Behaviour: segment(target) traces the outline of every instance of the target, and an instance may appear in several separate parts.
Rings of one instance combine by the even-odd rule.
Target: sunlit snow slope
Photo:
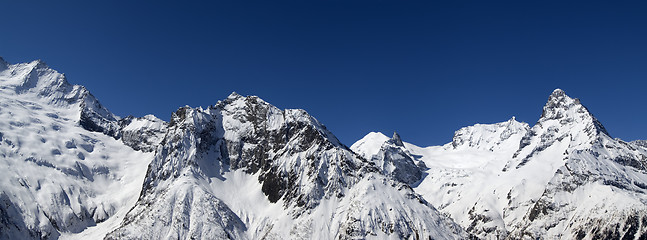
[[[401,169],[417,168],[407,156],[383,151],[388,158],[384,162],[394,171],[383,171],[372,162],[361,157],[342,144],[319,122],[303,110],[295,109],[281,110],[254,96],[244,97],[235,93],[207,109],[184,107],[173,113],[171,121],[167,123],[153,116],[120,118],[109,112],[84,87],[69,84],[63,75],[49,68],[42,61],[11,65],[0,59],[0,223],[0,239],[313,239],[463,239],[469,236],[462,228],[416,193],[407,182],[419,181],[423,172],[411,176]],[[393,147],[403,151],[402,141],[392,141]]]
[[[597,239],[604,238],[643,239],[647,237],[647,150],[639,142],[631,143],[611,138],[604,128],[578,100],[570,98],[561,90],[557,89],[551,94],[540,119],[532,128],[525,123],[518,122],[513,118],[505,122],[493,124],[478,124],[458,130],[450,144],[422,148],[405,142],[403,152],[413,159],[422,161],[428,169],[422,182],[413,185],[415,190],[440,210],[451,215],[454,220],[476,237],[488,239],[510,238],[515,239]],[[380,160],[378,151],[390,144],[381,133],[371,133],[351,146],[353,151],[363,154],[366,159]]]
[[[302,110],[291,109],[281,110],[254,96],[244,97],[235,93],[207,109],[184,107],[173,113],[167,134],[149,167],[141,197],[119,228],[109,234],[108,239],[138,238],[141,234],[155,238],[172,238],[299,239],[351,239],[355,238],[426,239],[460,239],[467,236],[461,228],[425,201],[408,186],[383,175],[374,165],[359,157],[336,139],[322,124]]]
[[[2,172],[0,179],[0,239],[50,238],[80,236],[103,237],[110,227],[114,228],[137,199],[144,178],[146,167],[153,157],[152,153],[145,153],[134,150],[114,138],[118,131],[117,118],[100,105],[85,88],[75,85],[70,85],[62,74],[50,69],[40,61],[23,64],[9,65],[0,58],[0,168]]]

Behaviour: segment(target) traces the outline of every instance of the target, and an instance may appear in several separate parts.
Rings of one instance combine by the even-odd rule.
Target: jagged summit
[[[520,141],[519,148],[512,157],[520,159],[515,168],[519,168],[523,166],[545,150],[551,146],[553,150],[560,149],[559,152],[566,154],[567,148],[581,149],[585,149],[600,143],[602,135],[610,138],[609,134],[603,126],[578,99],[570,98],[562,89],[556,89],[549,97],[547,102],[543,108],[542,114],[540,118],[537,122]],[[565,146],[557,147],[562,143],[566,144]]]
[[[397,131],[390,137],[378,132],[370,133],[348,149],[321,123],[302,109],[279,109],[256,96],[245,96],[235,93],[207,108],[184,106],[173,113],[170,124],[153,116],[116,118],[82,86],[69,84],[63,76],[40,61],[7,65],[0,57],[0,169],[6,170],[0,176],[0,239],[271,239],[533,239],[647,239],[647,150],[645,141],[626,142],[611,138],[587,109],[559,88],[551,93],[541,118],[532,128],[513,117],[504,122],[469,126],[457,131],[452,142],[443,146],[419,147],[403,141]]]
[[[30,64],[34,64],[37,68],[49,68],[49,67],[45,61],[41,59],[35,59],[37,60],[33,60]]]
[[[393,136],[390,140],[391,143],[397,146],[402,146],[400,147],[404,146],[404,145],[399,134],[398,133],[394,131]]]
[[[443,212],[449,214],[477,239],[645,239],[647,235],[647,196],[645,192],[647,186],[647,144],[643,141],[626,142],[612,139],[597,120],[577,99],[571,98],[561,89],[556,89],[549,97],[541,117],[532,128],[525,123],[518,122],[514,117],[504,122],[493,124],[477,124],[457,130],[452,142],[443,146],[420,147],[407,143],[404,148],[394,146],[388,137],[375,133],[368,134],[351,147],[354,151],[365,155],[386,173],[401,181],[412,183],[410,175],[400,174],[405,172],[412,173],[411,164],[405,164],[408,156],[425,163],[430,168],[424,168],[422,182],[413,181],[412,187]],[[383,141],[382,146],[374,147],[378,141]]]
[[[165,137],[149,167],[140,198],[121,226],[108,235],[108,239],[119,239],[146,228],[148,234],[155,237],[178,233],[179,238],[191,236],[196,238],[210,231],[239,238],[257,239],[261,236],[297,236],[328,239],[367,235],[361,229],[406,239],[414,232],[431,237],[439,235],[425,229],[435,229],[434,222],[445,221],[425,208],[417,209],[422,202],[413,195],[401,200],[399,196],[390,196],[391,201],[403,202],[395,206],[376,198],[371,199],[377,207],[367,204],[347,211],[330,209],[330,203],[364,201],[358,198],[375,191],[388,195],[390,190],[382,188],[385,182],[396,185],[401,183],[392,182],[370,163],[354,154],[313,117],[303,110],[295,109],[281,110],[255,96],[233,95],[208,109],[182,107],[174,113]],[[424,218],[409,218],[406,225],[395,224],[389,229],[374,228],[371,223],[392,222],[391,218],[401,219],[404,214],[411,214],[409,208],[426,213]],[[169,211],[169,204],[184,209],[199,209],[219,221],[194,220],[205,218],[200,212]],[[245,186],[252,186],[257,191],[250,193],[236,187],[241,176],[248,181]],[[331,226],[316,227],[322,216],[332,222]],[[264,210],[255,212],[256,206],[290,214],[276,214]],[[386,203],[393,209],[394,214],[382,215]],[[172,220],[178,218],[181,224],[171,224],[164,221],[168,214]],[[353,219],[368,218],[358,227]],[[374,220],[372,215],[365,215],[364,210],[378,214]],[[315,229],[305,232],[293,231],[300,228]],[[252,194],[254,198],[237,197]],[[234,194],[224,192],[231,187]],[[461,237],[461,230],[457,230],[457,235]],[[202,227],[203,222],[211,225]],[[176,199],[185,199],[179,203]]]
[[[572,108],[581,106],[579,100],[573,99],[566,95],[564,91],[560,89],[555,89],[549,97],[547,103],[545,104],[541,118],[544,119],[556,119],[564,117],[564,114]]]
[[[167,123],[152,116],[118,118],[108,111],[82,86],[69,84],[63,75],[49,68],[41,60],[10,65],[0,73],[0,169],[8,170],[0,178],[0,239],[135,239],[139,238],[164,239],[341,239],[362,238],[405,239],[466,239],[464,230],[425,201],[408,186],[385,175],[373,164],[353,153],[316,119],[301,109],[279,109],[255,96],[242,96],[234,92],[227,98],[207,108],[182,107],[173,113],[171,122]]]
[[[584,128],[591,137],[593,134],[602,133],[610,137],[610,135],[603,126],[584,105],[582,105],[579,99],[569,97],[562,89],[556,89],[549,97],[547,102],[543,108],[542,114],[538,122],[538,125],[543,126],[547,122],[553,120],[559,121],[557,125],[564,126],[578,124],[586,125]]]
[[[226,100],[220,101],[212,108],[212,112],[215,110],[219,111],[223,110],[230,114],[236,119],[245,119],[259,125],[262,119],[268,118],[266,124],[269,129],[275,130],[281,127],[281,124],[292,121],[296,124],[301,125],[307,125],[311,126],[328,142],[336,146],[347,148],[319,121],[305,110],[301,109],[288,109],[282,110],[267,102],[257,96],[243,96],[233,91]]]
[[[561,88],[556,88],[556,90],[555,88],[551,94],[552,95],[563,95],[565,94],[564,90],[560,89]]]
[[[543,111],[538,123],[545,122],[551,120],[559,120],[560,124],[563,125],[574,122],[578,122],[584,124],[591,125],[597,133],[603,133],[610,136],[604,127],[583,104],[582,105],[579,99],[569,97],[562,89],[555,89],[549,97],[547,102],[543,108]]]
[[[234,91],[235,92],[233,92],[226,98],[229,99],[237,99],[243,97],[243,96]]]

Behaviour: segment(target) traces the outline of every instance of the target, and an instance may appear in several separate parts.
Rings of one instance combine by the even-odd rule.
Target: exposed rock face
[[[308,238],[351,238],[373,236],[390,236],[400,238],[420,237],[447,238],[458,238],[465,236],[460,228],[443,216],[405,185],[399,184],[384,177],[377,168],[357,156],[335,138],[322,124],[302,110],[280,110],[255,96],[244,97],[234,93],[225,100],[206,109],[184,107],[175,112],[168,127],[168,131],[149,168],[139,201],[119,228],[110,234],[107,238],[122,238],[141,231],[159,237],[169,236],[182,238],[199,237],[207,229],[222,236],[232,236],[236,238],[257,238],[261,236]],[[278,207],[288,215],[282,217],[249,212],[245,209],[229,208],[239,203],[221,200],[228,197],[219,194],[213,185],[227,184],[233,173],[256,178],[258,186],[266,199],[268,208]],[[195,226],[207,220],[201,214],[194,214],[190,209],[208,209],[208,206],[219,206],[217,219],[224,219],[208,226]],[[171,203],[184,210],[160,215]],[[192,192],[193,199],[174,201],[188,191]],[[390,198],[366,199],[380,193],[389,194]],[[239,216],[254,214],[256,219],[240,219]],[[322,222],[321,217],[332,220]],[[200,197],[201,201],[195,201],[196,195]]]
[[[377,167],[381,169],[382,173],[396,180],[406,184],[413,185],[421,180],[423,176],[423,171],[426,170],[425,162],[414,160],[414,157],[406,149],[398,133],[394,133],[393,137],[385,142],[381,147],[379,152],[371,157],[370,156],[371,161],[375,163]]]
[[[636,146],[647,148],[647,140],[637,140],[630,142],[632,144]]]
[[[598,120],[582,105],[578,99],[573,99],[569,97],[560,89],[556,89],[550,96],[545,106],[544,106],[542,115],[539,120],[522,139],[518,149],[514,156],[518,161],[514,161],[517,165],[513,167],[519,168],[530,161],[533,156],[558,142],[570,141],[570,148],[586,149],[592,147],[601,135],[609,136],[606,130]]]
[[[373,164],[355,154],[337,140],[322,124],[302,110],[280,110],[256,97],[244,97],[234,93],[225,100],[206,109],[184,107],[175,112],[169,124],[152,116],[119,118],[108,111],[84,87],[69,84],[62,75],[38,61],[27,64],[8,65],[3,59],[0,63],[0,120],[0,167],[9,170],[0,179],[0,238],[36,238],[53,239],[66,236],[115,239],[134,238],[167,239],[186,238],[233,239],[260,238],[343,239],[373,237],[384,238],[413,238],[458,239],[466,237],[465,232],[418,195],[408,186],[383,175]]]
[[[162,140],[166,132],[168,124],[162,120],[152,115],[148,115],[141,118],[136,118],[132,116],[127,117],[119,121],[121,137],[121,139],[126,145],[131,147],[135,150],[140,150],[146,152],[150,152],[155,150]]]
[[[178,109],[167,123],[153,116],[119,118],[108,111],[84,87],[69,84],[64,76],[39,61],[23,64],[8,64],[0,57],[0,169],[6,170],[0,176],[0,239],[54,239],[66,237],[120,239],[144,238],[157,239],[365,239],[464,239],[469,237],[488,239],[646,239],[647,234],[647,144],[641,140],[628,143],[611,137],[599,121],[579,102],[558,89],[551,94],[538,122],[532,127],[512,119],[502,123],[473,125],[458,130],[449,144],[423,148],[404,142],[396,132],[391,138],[372,132],[349,149],[319,122],[303,110],[281,110],[254,96],[245,97],[235,93],[207,109],[186,107]]]
[[[440,210],[451,215],[453,219],[475,237],[485,239],[621,239],[638,239],[647,237],[647,213],[647,150],[641,146],[642,141],[627,143],[618,139],[612,139],[602,125],[579,100],[570,98],[561,90],[557,89],[550,95],[540,119],[532,128],[513,119],[506,122],[491,124],[478,124],[457,130],[452,142],[445,145],[422,148],[406,143],[404,151],[424,162],[429,168],[424,172],[428,175],[413,188]],[[373,133],[354,144],[354,151],[365,153],[376,152],[375,141],[388,142]]]

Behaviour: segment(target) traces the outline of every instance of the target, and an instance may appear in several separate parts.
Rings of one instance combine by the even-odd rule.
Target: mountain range
[[[396,132],[391,138],[377,132],[370,133],[349,147],[343,144],[318,120],[301,109],[280,109],[255,96],[242,96],[235,93],[207,108],[183,107],[174,112],[168,123],[152,115],[119,117],[111,113],[85,87],[68,83],[65,77],[39,60],[28,63],[10,64],[0,58],[0,180],[0,239],[360,239],[647,239],[647,144],[643,141],[626,142],[612,137],[586,107],[559,89],[550,94],[542,115],[533,126],[512,119],[496,124],[478,124],[457,130],[450,143],[441,146],[419,147],[404,141]]]

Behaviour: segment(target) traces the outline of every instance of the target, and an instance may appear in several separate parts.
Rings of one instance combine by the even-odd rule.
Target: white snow
[[[384,143],[390,139],[390,138],[382,133],[378,132],[370,132],[364,137],[356,142],[349,148],[353,151],[366,159],[370,159],[374,155],[378,153],[381,147]]]
[[[117,140],[102,133],[87,131],[78,125],[82,108],[108,120],[105,127],[114,128],[119,118],[100,105],[84,87],[67,83],[63,75],[49,68],[41,61],[10,65],[0,58],[0,170],[0,203],[4,214],[13,221],[0,236],[26,237],[25,228],[42,235],[37,238],[88,239],[140,237],[175,239],[185,237],[255,239],[329,239],[345,237],[362,237],[380,239],[414,238],[459,239],[466,237],[458,224],[480,238],[521,237],[572,238],[583,231],[592,236],[591,225],[601,229],[629,229],[633,216],[647,216],[647,195],[646,148],[611,138],[586,108],[559,89],[552,93],[537,124],[531,127],[514,119],[494,124],[479,124],[459,129],[450,143],[441,146],[419,147],[409,143],[395,145],[404,160],[426,164],[424,178],[410,187],[374,170],[375,164],[369,164],[391,138],[381,133],[371,132],[350,147],[364,159],[350,152],[316,119],[300,109],[281,110],[257,97],[246,97],[233,93],[216,107],[181,109],[173,118],[177,125],[172,129],[153,115],[133,119],[123,130],[132,142],[137,142],[144,133],[150,135],[145,146],[158,152],[146,153],[133,150],[124,138]],[[297,199],[281,198],[273,204],[263,192],[262,173],[270,174],[266,168],[250,175],[244,167],[231,169],[231,161],[257,149],[263,149],[271,160],[272,171],[288,175]],[[263,141],[247,141],[263,134],[283,134],[283,130],[298,130],[276,149],[266,149]],[[391,172],[395,166],[378,162],[377,166]],[[165,133],[168,138],[164,145],[159,145]],[[457,225],[439,212],[450,215]],[[647,233],[644,223],[637,229]],[[313,138],[317,144],[305,141]]]
[[[44,63],[36,61],[28,64],[9,65],[0,75],[0,122],[0,169],[4,169],[0,182],[0,188],[17,207],[25,220],[25,225],[29,228],[42,231],[44,235],[55,236],[59,234],[62,239],[75,239],[100,238],[117,225],[138,197],[147,167],[152,158],[152,154],[134,151],[119,141],[100,133],[90,132],[78,126],[79,106],[66,103],[59,98],[64,97],[51,88],[66,86],[62,75],[50,69],[38,67]],[[55,222],[61,230],[60,234],[51,224]],[[42,93],[52,93],[44,97]],[[95,221],[103,221],[95,226]]]
[[[647,175],[644,171],[618,164],[610,159],[646,159],[645,148],[633,148],[609,137],[602,127],[579,101],[566,96],[564,92],[557,88],[551,96],[538,123],[531,128],[527,124],[517,122],[514,118],[497,124],[478,124],[457,130],[452,142],[442,146],[420,147],[404,142],[406,149],[429,167],[426,177],[413,189],[444,213],[450,214],[455,221],[481,238],[495,239],[510,233],[519,238],[524,232],[549,238],[574,238],[578,228],[590,227],[596,224],[613,227],[603,221],[607,217],[623,223],[630,214],[647,214],[647,198],[641,189],[633,183],[647,184]],[[388,138],[381,133],[370,133],[351,146],[352,150],[368,159],[377,153]],[[540,198],[565,209],[533,221],[529,220],[529,213]],[[573,193],[559,189],[563,186],[570,186],[578,182],[562,171],[589,176],[591,182],[577,188]],[[605,185],[604,181],[619,181],[627,190]]]

